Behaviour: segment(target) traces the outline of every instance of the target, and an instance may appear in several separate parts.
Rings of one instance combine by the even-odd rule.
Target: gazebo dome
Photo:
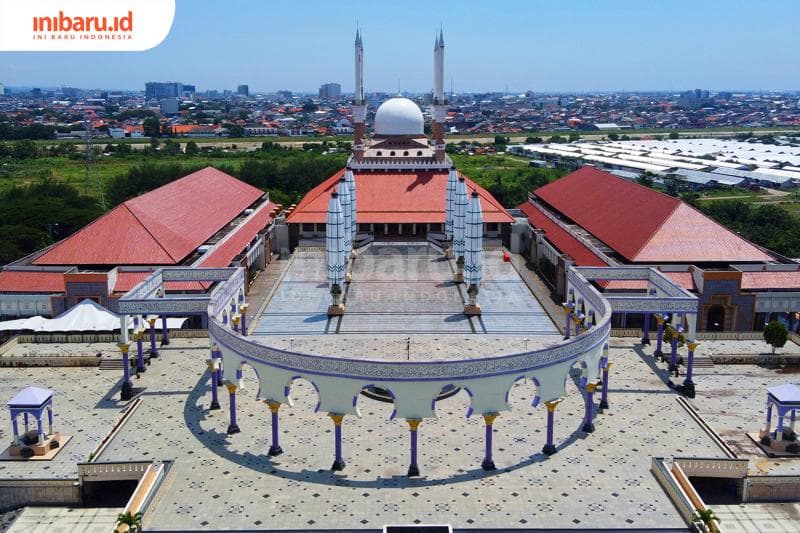
[[[424,136],[424,121],[422,112],[417,104],[407,98],[396,97],[388,100],[381,104],[377,110],[375,117],[375,134],[379,136]]]

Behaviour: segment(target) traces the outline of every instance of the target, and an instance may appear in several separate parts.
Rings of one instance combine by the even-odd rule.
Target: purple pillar
[[[650,334],[650,323],[651,317],[650,313],[644,313],[644,319],[643,336],[641,341],[642,345],[650,345],[649,332]]]
[[[47,409],[48,419],[48,434],[52,434],[53,432],[53,416],[52,405],[51,407]]]
[[[572,325],[572,314],[571,312],[567,312],[566,319],[565,336],[565,340],[570,338],[571,329]]]
[[[149,320],[150,330],[151,355],[151,357],[155,358],[159,356],[158,351],[156,346],[156,342],[155,325],[156,319],[154,318]]]
[[[558,400],[545,403],[547,410],[547,424],[546,443],[542,450],[544,454],[549,456],[554,454],[558,451],[554,445],[554,415],[557,405],[561,401]]]
[[[489,413],[483,415],[485,423],[485,457],[482,463],[482,468],[487,471],[491,471],[496,469],[493,459],[492,447],[493,427],[493,421],[498,415],[498,413]]]
[[[331,468],[332,471],[340,471],[344,469],[345,465],[342,455],[342,424],[344,416],[340,414],[328,413],[334,424],[335,454],[335,459]]]
[[[608,401],[609,372],[612,363],[607,363],[605,367],[603,367],[602,372],[602,387],[601,400],[599,406],[602,409],[608,409],[609,406]]]
[[[245,304],[243,307],[242,305],[241,320],[241,332],[240,332],[242,336],[247,336],[246,317],[246,313],[247,307]]]
[[[421,419],[407,419],[410,431],[410,450],[411,460],[407,475],[410,477],[415,477],[420,475],[418,465],[417,444],[418,428],[421,422]]]
[[[17,415],[15,414],[13,415],[12,416],[12,429],[14,437],[14,444],[17,445],[19,444],[19,433],[18,428]]]
[[[44,439],[44,435],[43,424],[40,412],[37,418],[37,430],[38,440],[40,444],[43,443]]]
[[[221,352],[214,350],[212,350],[212,359],[219,359],[219,367],[217,373],[217,378],[216,383],[218,387],[224,385],[224,370],[222,365],[222,361]]]
[[[772,417],[772,404],[768,397],[767,405],[766,422],[766,429],[767,433],[769,433],[771,429]]]
[[[673,337],[671,341],[671,349],[670,362],[668,368],[669,372],[673,372],[677,373],[678,370],[677,359],[678,339],[679,331],[673,329]]]
[[[683,383],[682,390],[683,394],[691,398],[694,398],[696,393],[695,385],[692,379],[693,375],[693,368],[694,352],[699,344],[693,341],[689,341],[687,344],[688,350],[686,371],[686,375]]]
[[[234,434],[240,432],[237,422],[236,403],[236,395],[237,385],[226,381],[226,386],[229,392],[230,421],[227,431],[227,434]],[[212,389],[215,390],[217,389],[212,384]]]
[[[281,405],[279,402],[267,401],[267,404],[271,412],[271,429],[272,443],[268,451],[268,456],[276,456],[283,453],[279,443],[279,428],[278,411]]]
[[[657,340],[656,349],[654,353],[654,357],[659,357],[663,356],[662,347],[664,324],[663,316],[657,315],[656,319],[657,321]]]
[[[233,331],[238,333],[239,329],[238,325],[239,323],[239,321],[237,317],[234,317],[232,321],[232,329]]]
[[[588,433],[592,433],[595,429],[593,422],[593,395],[596,387],[596,383],[590,383],[586,385],[585,406],[584,423],[581,431]]]
[[[220,409],[220,405],[218,399],[218,391],[215,383],[217,380],[217,371],[215,362],[213,360],[208,363],[211,374],[211,383],[212,401],[209,408],[211,410],[215,410]]]
[[[143,342],[141,333],[136,333],[137,353],[137,372],[142,373],[146,371],[143,352]]]
[[[162,314],[162,339],[161,346],[169,345],[169,332],[167,324],[167,316]]]
[[[133,388],[130,379],[130,364],[128,350],[129,352],[129,344],[119,344],[122,353],[123,365],[123,380],[121,390],[121,400],[129,400],[132,396],[132,392]]]

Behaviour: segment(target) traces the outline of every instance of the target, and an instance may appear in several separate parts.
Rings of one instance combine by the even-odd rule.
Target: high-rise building
[[[179,113],[180,107],[180,100],[177,98],[164,98],[159,101],[160,114],[164,115],[168,115],[175,114]]]
[[[341,94],[341,85],[338,83],[334,83],[326,83],[321,85],[319,89],[319,98],[324,99],[336,99],[340,98]]]
[[[290,99],[294,96],[293,95],[292,91],[286,90],[278,90],[277,93],[278,98],[285,99]]]
[[[182,83],[178,82],[147,82],[145,85],[145,97],[149,100],[159,100],[165,98],[175,98],[183,96],[184,87]]]
[[[182,87],[183,92],[183,96],[193,98],[195,93],[196,93],[196,86],[194,85],[185,85],[185,83]]]
[[[3,96],[5,93],[5,89],[3,84],[1,82],[0,85],[0,96]]]
[[[248,97],[249,95],[249,86],[246,84],[242,84],[237,86],[237,93],[238,95]]]

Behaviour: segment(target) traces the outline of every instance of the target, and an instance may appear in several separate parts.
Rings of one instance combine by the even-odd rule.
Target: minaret
[[[356,161],[360,161],[363,159],[364,149],[365,124],[366,116],[366,104],[364,96],[363,79],[363,45],[360,30],[357,29],[355,41],[355,86],[353,108],[354,136],[353,149],[353,154]]]
[[[444,42],[442,29],[436,40],[434,48],[434,83],[432,136],[437,161],[444,161],[445,156],[444,130],[446,111],[446,102],[444,92]]]

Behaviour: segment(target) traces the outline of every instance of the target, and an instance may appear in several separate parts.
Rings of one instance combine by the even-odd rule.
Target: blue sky
[[[357,19],[362,27],[365,46],[365,83],[367,91],[397,91],[397,87],[414,92],[429,90],[432,85],[432,50],[435,32],[443,23],[446,45],[446,86],[449,91],[451,75],[455,91],[509,91],[682,90],[691,88],[728,89],[800,89],[800,63],[797,59],[799,0],[575,0],[439,1],[205,0],[178,0],[173,28],[166,40],[152,51],[132,53],[0,53],[0,82],[7,85],[56,86],[143,89],[145,81],[174,80],[197,85],[198,89],[231,89],[244,82],[253,90],[315,91],[323,81],[341,82],[344,91],[353,91],[352,43]]]

